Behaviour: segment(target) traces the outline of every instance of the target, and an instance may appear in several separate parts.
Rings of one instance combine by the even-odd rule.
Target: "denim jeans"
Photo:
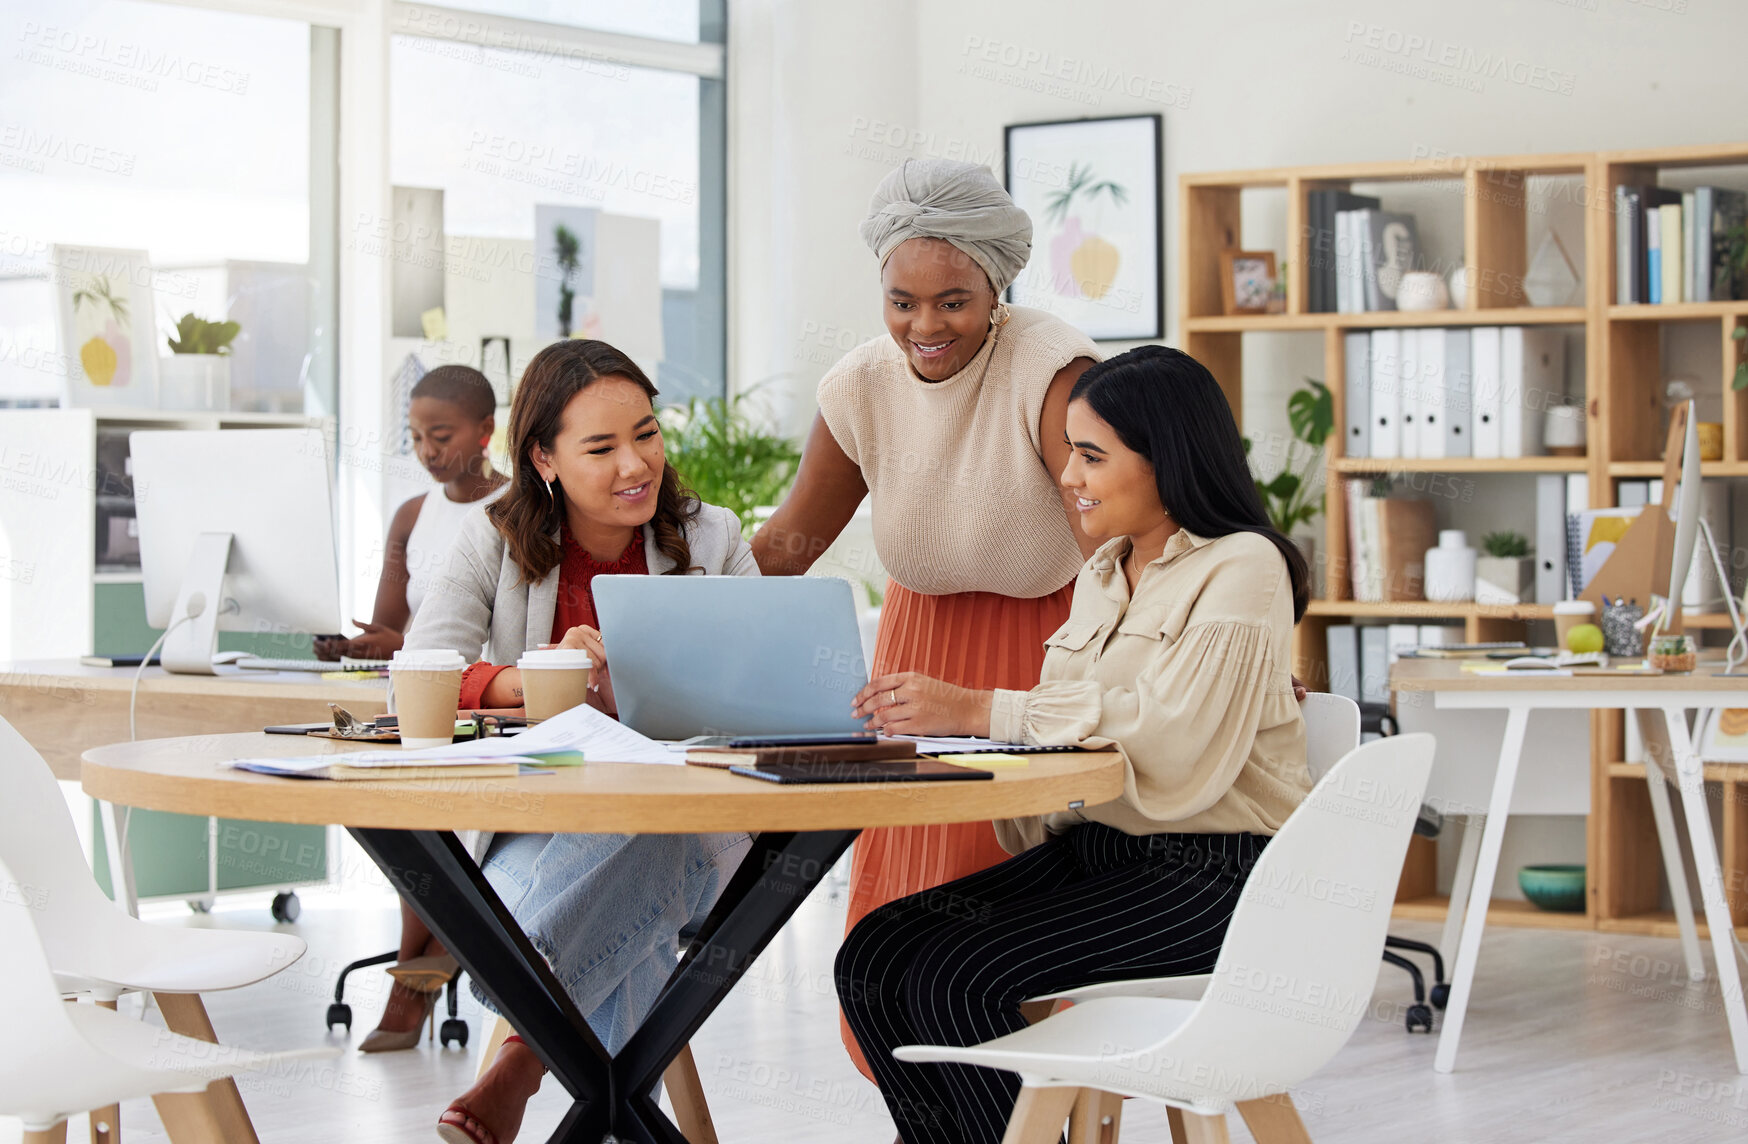
[[[679,933],[702,923],[752,843],[746,833],[714,834],[497,834],[482,865],[484,874],[609,1052],[617,1054],[650,1010],[677,964]]]

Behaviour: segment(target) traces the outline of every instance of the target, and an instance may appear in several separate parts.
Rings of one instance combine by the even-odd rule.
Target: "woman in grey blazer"
[[[515,396],[510,425],[513,484],[501,500],[465,520],[443,574],[434,581],[405,642],[408,649],[452,648],[470,657],[485,646],[484,658],[464,675],[461,707],[521,706],[520,678],[514,663],[523,651],[551,644],[586,649],[596,665],[589,702],[610,714],[615,710],[606,652],[598,629],[590,586],[595,574],[758,575],[734,513],[696,500],[667,465],[652,400],[657,391],[633,361],[599,340],[565,340],[548,347],[531,360]],[[689,925],[701,923],[751,843],[745,834],[675,835],[501,834],[484,842],[484,873],[610,1052],[617,1053],[649,1011],[676,964],[678,934]],[[512,1036],[479,1081],[441,1116],[437,1134],[452,1144],[505,1144],[514,1138],[544,1071],[533,1052]]]

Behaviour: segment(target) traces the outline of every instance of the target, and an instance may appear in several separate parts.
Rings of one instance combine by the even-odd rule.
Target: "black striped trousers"
[[[1017,1097],[1020,1079],[1010,1072],[956,1064],[906,1064],[893,1059],[892,1049],[906,1044],[972,1045],[1015,1031],[1026,1025],[1018,1006],[1031,995],[1132,977],[1199,974],[1211,971],[1246,878],[1268,840],[1265,836],[1177,834],[1132,836],[1102,824],[1085,824],[988,870],[888,904],[871,913],[849,933],[836,958],[836,984],[842,1006],[905,1144],[999,1144]]]

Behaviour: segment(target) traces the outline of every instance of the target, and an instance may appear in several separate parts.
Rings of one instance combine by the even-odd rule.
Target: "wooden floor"
[[[1676,1144],[1748,1139],[1748,1080],[1733,1073],[1715,984],[1686,985],[1674,940],[1576,932],[1498,929],[1487,935],[1457,1074],[1433,1073],[1434,1039],[1404,1032],[1400,1013],[1409,996],[1406,977],[1386,966],[1370,1015],[1336,1060],[1295,1096],[1313,1138],[1320,1142],[1543,1144]],[[840,1048],[829,966],[842,927],[843,903],[821,894],[810,901],[694,1041],[695,1054],[723,1142],[779,1140],[887,1144],[895,1135],[875,1089],[854,1072]],[[474,1075],[471,1053],[426,1046],[413,1051],[366,1058],[350,1048],[374,1023],[388,979],[375,969],[355,976],[347,992],[358,1016],[346,1053],[332,1062],[303,1062],[281,1075],[242,1079],[242,1090],[264,1144],[348,1141],[372,1144],[434,1141],[434,1118]],[[322,1021],[337,969],[349,959],[390,948],[395,920],[391,899],[305,892],[304,914],[295,928],[312,946],[306,960],[271,981],[234,993],[209,996],[208,1005],[221,1039],[264,1050],[326,1044]],[[231,899],[208,919],[170,908],[171,923],[268,928],[264,899]],[[1125,1109],[1125,1141],[1169,1141],[1163,1110],[1131,1100]],[[541,1142],[561,1116],[565,1095],[553,1085],[536,1100],[521,1140]],[[165,1139],[148,1101],[124,1105],[122,1123],[127,1144]],[[1432,940],[1432,924],[1398,923],[1397,933]],[[0,1144],[19,1140],[18,1122],[0,1119]],[[478,1008],[463,1003],[477,1043],[482,1037]],[[71,1125],[70,1140],[87,1140],[82,1117]],[[1233,1140],[1250,1140],[1238,1118],[1232,1117]]]

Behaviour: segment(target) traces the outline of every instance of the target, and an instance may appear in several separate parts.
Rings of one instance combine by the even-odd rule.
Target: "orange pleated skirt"
[[[883,604],[871,677],[912,670],[968,688],[1026,690],[1038,684],[1044,653],[1044,641],[1068,619],[1073,582],[1045,597],[1025,599],[980,592],[939,596],[917,593],[889,580]],[[1010,857],[998,842],[990,822],[873,829],[863,831],[854,844],[846,933],[870,911],[888,902],[975,873]],[[850,1030],[840,1017],[843,1042],[859,1071],[873,1080]]]

